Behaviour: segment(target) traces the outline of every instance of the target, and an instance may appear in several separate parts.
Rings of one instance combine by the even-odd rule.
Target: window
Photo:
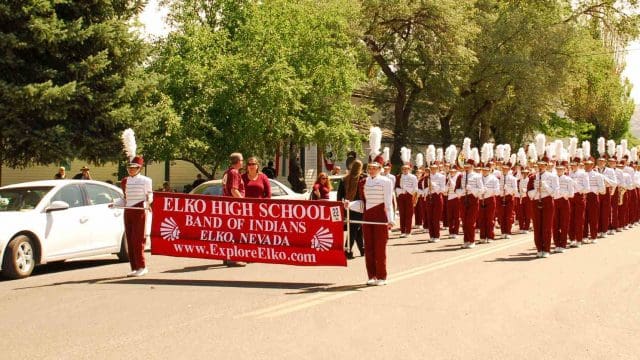
[[[72,184],[64,187],[57,192],[50,201],[63,201],[69,204],[69,207],[72,208],[81,206],[85,206],[83,195],[80,186],[76,184]]]
[[[92,205],[108,204],[113,202],[114,198],[109,188],[102,186],[94,184],[85,184],[85,188],[89,199],[89,204]]]
[[[271,193],[272,197],[280,196],[284,196],[287,195],[286,191],[280,186],[277,184],[273,182],[270,182],[271,186]]]

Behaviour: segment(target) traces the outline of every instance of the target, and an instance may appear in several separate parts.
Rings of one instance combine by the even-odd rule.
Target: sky
[[[152,37],[164,36],[170,31],[164,20],[168,12],[167,8],[161,8],[158,4],[159,0],[149,0],[145,9],[140,16],[140,20],[144,26],[144,32]],[[628,78],[633,85],[632,96],[636,104],[640,106],[640,40],[630,43],[626,50],[626,67],[623,76]]]

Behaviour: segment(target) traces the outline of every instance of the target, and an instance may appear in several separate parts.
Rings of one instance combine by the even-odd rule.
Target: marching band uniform
[[[617,169],[613,169],[615,176],[617,185],[612,195],[611,202],[611,218],[610,225],[608,229],[608,234],[611,235],[614,233],[614,230],[621,231],[620,228],[624,226],[624,216],[623,212],[621,208],[620,199],[621,195],[624,191],[624,174],[621,169],[615,168]]]
[[[601,218],[600,213],[601,206],[600,203],[600,196],[605,194],[607,190],[605,184],[604,176],[592,169],[593,170],[586,170],[587,177],[589,182],[589,189],[586,197],[585,220],[589,225],[584,227],[583,237],[585,239],[589,238],[595,242],[600,228],[599,223]]]
[[[426,230],[427,229],[426,210],[426,197],[425,188],[427,180],[426,181],[427,176],[426,171],[418,180],[417,200],[414,209],[414,218],[416,227],[422,227]]]
[[[584,237],[585,218],[586,196],[590,188],[589,183],[589,179],[586,172],[582,169],[578,168],[576,171],[569,173],[574,183],[574,194],[571,199],[570,210],[570,221],[568,233],[572,248],[581,244]]]
[[[478,220],[480,229],[480,239],[484,241],[485,243],[495,239],[495,228],[496,206],[496,197],[499,193],[499,188],[500,186],[497,178],[490,172],[487,176],[483,176],[482,179],[484,190],[480,196],[480,207]]]
[[[573,179],[566,175],[561,175],[558,179],[559,187],[555,197],[554,204],[555,210],[553,239],[556,250],[556,252],[563,252],[567,247],[567,240],[571,214],[570,201],[573,197],[575,192],[575,188]]]
[[[499,196],[496,211],[502,235],[506,238],[511,232],[514,219],[514,211],[515,199],[518,193],[517,179],[508,172],[505,176],[502,172],[498,178],[499,184]]]
[[[520,196],[520,218],[518,219],[519,227],[520,231],[525,233],[529,231],[532,215],[531,201],[527,194],[527,190],[529,179],[528,175],[523,174],[522,178],[519,181],[518,185]]]
[[[427,224],[429,230],[430,242],[437,242],[440,238],[440,219],[442,218],[443,204],[443,194],[445,191],[446,179],[444,175],[437,171],[437,166],[431,166],[431,174],[426,178],[427,184],[425,191],[427,198],[425,209],[426,209],[425,224]]]
[[[534,239],[536,247],[538,251],[538,257],[547,257],[550,251],[554,213],[554,207],[553,200],[558,188],[557,176],[546,171],[542,171],[537,174],[530,175],[527,190],[532,203],[531,205],[532,209],[534,232]]]
[[[397,181],[396,188],[398,207],[400,218],[400,227],[401,237],[405,237],[411,234],[414,211],[414,207],[413,200],[418,191],[418,181],[415,175],[409,173],[400,175],[400,179]]]
[[[464,241],[463,248],[471,248],[475,246],[475,227],[478,214],[478,201],[479,197],[484,190],[482,182],[482,176],[471,169],[466,169],[465,165],[465,173],[461,174],[457,179],[455,188],[458,195],[460,197],[461,217],[463,223]],[[472,161],[468,159],[468,164],[474,165]]]
[[[619,226],[618,230],[621,231],[620,228],[627,229],[629,224],[629,211],[628,207],[630,202],[629,200],[630,190],[632,185],[632,181],[631,176],[627,173],[623,172],[623,183],[620,198],[621,196],[619,207],[619,212],[622,222]]]
[[[617,185],[615,173],[613,169],[608,167],[598,169],[604,178],[606,190],[605,193],[599,195],[600,201],[600,217],[598,226],[599,230],[599,237],[604,237],[606,232],[608,231],[611,219],[611,199]]]
[[[383,175],[378,175],[374,177],[368,176],[365,181],[361,181],[361,197],[364,203],[364,209],[363,220],[369,222],[375,222],[389,224],[394,224],[393,195],[393,186],[391,180],[387,177]],[[388,229],[383,225],[379,225],[363,224],[363,235],[365,243],[365,258],[366,268],[369,280],[367,285],[382,285],[386,284],[387,273],[386,264],[386,247],[388,239]]]
[[[459,234],[460,220],[460,199],[458,195],[455,190],[458,179],[461,175],[458,171],[456,174],[449,177],[446,184],[447,208],[447,221],[449,232],[450,238],[455,238]]]
[[[124,193],[124,207],[139,208],[146,210],[124,209],[124,220],[130,265],[132,272],[128,276],[141,276],[147,273],[146,265],[144,254],[148,225],[151,221],[151,217],[150,206],[153,201],[153,193],[152,180],[138,172],[135,176],[127,176],[121,180],[121,187]],[[128,167],[130,168],[135,167],[141,168],[144,163],[142,156],[135,156]]]

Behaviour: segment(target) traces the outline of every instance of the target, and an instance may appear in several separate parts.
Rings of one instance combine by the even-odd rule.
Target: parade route
[[[129,265],[117,263],[113,258],[100,258],[43,266],[27,279],[0,282],[0,314],[5,330],[1,342],[3,358],[86,359],[122,358],[134,353],[147,359],[232,357],[238,359],[362,358],[445,359],[635,359],[640,351],[640,342],[636,335],[640,329],[640,228],[635,228],[546,259],[535,259],[532,234],[518,235],[471,249],[460,249],[461,238],[428,244],[423,233],[400,239],[395,232],[388,246],[389,285],[367,288],[363,257],[350,260],[347,267],[299,267],[250,263],[246,268],[226,268],[217,261],[151,256],[149,275],[139,278],[125,278]]]

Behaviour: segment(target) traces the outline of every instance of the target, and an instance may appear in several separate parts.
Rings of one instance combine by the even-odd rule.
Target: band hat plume
[[[129,129],[124,130],[121,136],[125,153],[130,163],[136,155],[137,147],[134,131],[130,127]]]
[[[378,127],[372,127],[370,130],[369,140],[369,144],[370,152],[369,154],[371,159],[373,159],[380,154],[381,143],[382,137],[382,132],[380,128]]]

